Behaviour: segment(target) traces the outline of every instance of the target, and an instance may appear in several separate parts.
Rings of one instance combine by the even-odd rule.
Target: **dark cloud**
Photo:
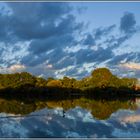
[[[7,3],[7,4],[11,11],[11,14],[0,14],[0,38],[2,41],[2,38],[6,40],[7,38],[16,41],[22,40],[41,39],[45,39],[54,36],[59,36],[63,34],[70,34],[74,32],[72,31],[82,27],[82,23],[79,23],[79,24],[75,22],[75,17],[69,12],[72,10],[71,5],[70,7],[68,3],[29,3],[20,2],[22,3]],[[3,13],[2,9],[0,13]]]
[[[48,63],[49,63],[53,65],[54,65],[55,69],[56,68],[58,67],[58,63],[61,61],[62,63],[63,58],[67,56],[67,54],[61,49],[56,48],[55,50],[54,48],[54,51],[48,55]],[[63,67],[61,64],[62,68],[63,68]]]
[[[31,53],[22,58],[21,63],[27,66],[35,66],[42,63],[46,60],[46,55],[40,56],[42,57],[36,56],[35,55]]]
[[[57,60],[54,66],[55,69],[59,69],[66,68],[67,67],[75,64],[75,58],[73,57],[71,57],[67,55],[61,59],[58,61]]]
[[[48,59],[49,63],[56,64],[58,68],[58,66],[57,62],[61,60],[65,55],[64,51],[62,50],[66,47],[70,47],[76,43],[75,37],[74,35],[79,32],[80,32],[83,25],[82,23],[77,23],[74,16],[70,14],[71,8],[68,3],[44,3],[46,4],[38,3],[31,3],[27,4],[23,3],[19,4],[10,3],[9,5],[12,9],[13,13],[12,18],[14,19],[11,24],[13,31],[13,33],[17,35],[20,39],[28,40],[31,42],[28,49],[29,54],[22,59],[21,62],[22,63],[29,66],[34,66],[43,63]],[[52,53],[48,54],[46,53],[51,50],[55,50]]]
[[[79,65],[78,67],[76,66],[71,69],[66,71],[65,74],[66,75],[72,77],[77,77],[75,78],[80,79],[88,75],[89,75],[88,71],[84,70],[79,72],[79,68],[80,70],[81,68]]]
[[[47,63],[48,64],[52,64],[54,69],[61,69],[74,64],[74,57],[70,55],[72,54],[67,54],[67,53],[63,51],[64,50],[60,48],[56,48],[52,50],[49,54],[45,53],[40,53],[37,55],[31,53],[23,58],[21,61],[22,64],[27,64],[25,65],[33,67],[43,63],[47,60],[46,64]]]
[[[57,36],[52,36],[48,38],[45,39],[33,40],[30,45],[29,50],[31,52],[38,55],[39,53],[43,53],[49,50],[56,48],[61,48],[59,47],[63,48],[67,46],[71,46],[74,42],[74,39],[72,35],[70,34],[60,34],[60,37],[59,35]]]
[[[85,62],[89,63],[90,62],[100,62],[100,63],[112,57],[113,55],[113,54],[112,50],[108,48],[106,49],[100,47],[100,48],[97,49],[99,50],[86,49],[82,49],[77,52],[76,56],[77,64],[80,64]]]
[[[90,46],[95,45],[95,41],[92,35],[90,34],[89,34],[85,37],[87,38],[83,41],[83,45],[87,45]]]
[[[85,39],[82,40],[82,45],[86,45],[91,46],[96,45],[96,41],[107,35],[112,32],[112,31],[116,26],[117,25],[113,25],[106,27],[102,27],[95,29],[94,30],[92,34],[91,33],[87,33]]]
[[[19,37],[23,39],[30,39],[41,38],[45,38],[52,34],[54,34],[57,29],[56,28],[56,24],[60,22],[60,24],[61,24],[63,16],[71,11],[69,5],[67,5],[63,3],[40,3],[8,3],[8,4],[12,10],[13,14],[12,13],[12,18],[11,25],[14,33]]]
[[[94,32],[95,39],[100,39],[102,36],[107,35],[116,27],[116,25],[112,25],[104,28],[102,27],[98,28],[94,31],[95,33]]]
[[[108,63],[110,65],[117,65],[124,61],[124,63],[131,62],[138,62],[139,64],[140,60],[140,53],[136,53],[132,52],[130,53],[126,53],[119,55],[113,57]]]
[[[59,17],[66,14],[71,11],[71,7],[65,3],[53,3],[55,2],[47,3],[40,3],[42,2],[35,3],[31,2],[27,3],[22,2],[12,3],[8,2],[7,4],[9,5],[12,10],[13,14],[16,15],[17,18],[22,18],[22,20],[26,20],[27,18],[31,18],[32,20],[36,19],[40,20],[41,19],[46,19],[47,16],[47,19],[58,19],[58,17]]]
[[[121,55],[114,56],[109,62],[107,63],[111,65],[116,65],[119,64],[121,61],[125,60],[125,62],[127,62],[127,59],[126,58],[128,58],[131,53],[126,53]],[[126,59],[126,60],[125,59]]]
[[[107,43],[107,46],[113,49],[118,48],[127,40],[132,36],[129,35],[125,35],[117,37],[113,36],[109,39],[108,39],[103,43]]]
[[[125,33],[131,33],[135,32],[136,28],[135,25],[136,27],[136,22],[135,17],[133,13],[126,12],[122,18],[121,17],[120,26],[120,30],[124,32]]]
[[[0,56],[1,56],[4,50],[4,48],[0,47]]]
[[[12,41],[14,37],[14,35],[12,39],[11,35],[12,33],[11,32],[11,26],[10,28],[11,23],[11,19],[8,15],[4,15],[0,14],[0,41],[3,42]],[[0,12],[2,12],[1,10]]]

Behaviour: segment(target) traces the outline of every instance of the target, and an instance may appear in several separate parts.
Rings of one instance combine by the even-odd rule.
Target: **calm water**
[[[90,137],[94,138],[99,137],[99,138],[110,137],[140,137],[140,108],[139,103],[140,103],[139,99],[132,101],[98,101],[86,99],[78,99],[70,101],[69,100],[65,101],[48,101],[45,103],[39,102],[35,104],[29,104],[21,103],[14,101],[8,101],[0,100],[1,107],[0,120],[0,137]],[[4,107],[6,111],[4,113],[3,109]],[[9,105],[12,102],[13,106]]]

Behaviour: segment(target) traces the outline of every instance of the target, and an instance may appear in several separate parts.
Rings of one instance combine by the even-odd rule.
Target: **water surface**
[[[0,100],[0,123],[1,127],[0,130],[0,137],[90,137],[94,138],[99,137],[99,138],[110,137],[140,137],[140,118],[139,99],[135,100],[123,101],[108,101],[100,100],[102,101],[97,101],[90,99],[81,98],[79,99],[71,100],[55,101],[51,101],[30,103],[26,103],[14,101],[7,101],[3,99]]]

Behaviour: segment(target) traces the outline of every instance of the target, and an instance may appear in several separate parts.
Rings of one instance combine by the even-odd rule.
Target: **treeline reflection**
[[[84,109],[86,109],[92,113],[93,117],[97,118],[98,119],[106,119],[114,112],[115,112],[120,109],[127,109],[136,110],[138,106],[137,105],[139,101],[139,99],[138,98],[134,98],[129,100],[124,101],[116,100],[108,101],[110,100],[97,100],[85,98],[74,99],[70,100],[57,100],[59,101],[53,100],[40,101],[32,102],[23,102],[15,100],[8,100],[0,98],[0,112],[2,112],[16,114],[26,115],[32,112],[45,108],[45,107],[54,109],[58,107],[64,108],[63,109],[63,117],[65,117],[65,111],[76,107],[79,106]]]

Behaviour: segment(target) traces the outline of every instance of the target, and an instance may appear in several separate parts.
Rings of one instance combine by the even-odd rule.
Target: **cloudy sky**
[[[38,76],[62,78],[64,75],[76,78],[81,78],[89,75],[93,69],[100,67],[108,67],[115,74],[119,76],[128,76],[140,78],[140,7],[140,3],[136,2],[96,2],[90,2],[52,3],[45,3],[37,2],[31,3],[14,2],[12,3],[0,3],[0,73],[11,73],[23,71],[26,71]]]

